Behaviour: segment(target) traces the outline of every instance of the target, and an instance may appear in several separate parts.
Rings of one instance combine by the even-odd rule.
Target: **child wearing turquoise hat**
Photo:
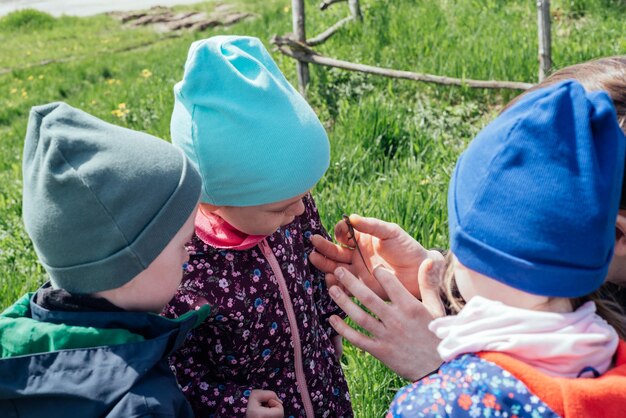
[[[327,293],[323,274],[308,262],[308,255],[313,249],[310,237],[316,234],[328,236],[322,225],[310,191],[329,167],[330,151],[326,132],[312,109],[287,81],[259,40],[253,37],[220,36],[195,42],[190,48],[182,81],[175,85],[175,103],[171,124],[172,142],[183,150],[200,172],[203,184],[200,208],[195,220],[195,235],[188,245],[190,259],[181,289],[165,310],[164,315],[175,317],[208,303],[212,307],[211,314],[200,327],[191,332],[184,345],[170,360],[179,381],[197,416],[241,416],[352,417],[349,392],[340,364],[341,340],[328,323],[329,316],[340,312]]]
[[[398,391],[387,418],[455,416],[459,417],[496,416],[543,417],[622,416],[626,403],[626,344],[618,335],[624,335],[623,314],[603,300],[598,290],[607,276],[615,245],[615,227],[622,188],[626,143],[610,96],[604,91],[587,92],[577,81],[568,80],[525,94],[478,134],[458,160],[448,188],[448,207],[451,259],[445,285],[449,300],[458,314],[435,319],[428,327],[441,341],[437,350],[444,363],[438,371]],[[420,279],[433,264],[429,260],[420,266]]]

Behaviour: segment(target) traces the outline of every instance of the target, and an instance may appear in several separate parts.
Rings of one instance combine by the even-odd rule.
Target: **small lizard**
[[[355,245],[355,247],[359,254],[369,274],[372,274],[368,267],[364,257],[362,253],[358,243],[356,239],[355,232],[354,228],[349,219],[349,215],[343,214],[342,217],[348,227],[349,239],[353,240]]]

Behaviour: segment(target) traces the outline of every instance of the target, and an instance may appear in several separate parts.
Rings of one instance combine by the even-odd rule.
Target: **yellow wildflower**
[[[141,76],[144,78],[148,78],[152,76],[152,72],[147,69],[143,69],[141,73]]]
[[[91,100],[91,105],[94,105],[98,102],[96,100]]]
[[[31,55],[31,51],[27,51],[26,54],[26,55],[30,56]]]
[[[24,90],[22,90],[21,95],[24,99],[25,98],[28,96],[28,93]]]
[[[17,88],[12,88],[10,91],[11,94],[13,94],[17,93],[18,89],[17,91]]]
[[[430,183],[430,180],[426,179],[424,179],[420,181],[420,185],[425,185]]]
[[[285,12],[283,13],[288,13],[290,11],[290,7],[289,6],[285,6],[283,10]]]
[[[44,75],[39,75],[38,78],[40,79],[44,79]]]
[[[117,79],[111,78],[106,80],[106,83],[110,85],[115,84],[121,84],[121,81]]]
[[[129,109],[126,108],[126,104],[124,103],[120,103],[117,109],[113,110],[111,113],[115,116],[119,118],[125,118],[128,113],[129,113]]]

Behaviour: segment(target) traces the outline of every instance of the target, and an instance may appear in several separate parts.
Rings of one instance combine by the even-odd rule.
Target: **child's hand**
[[[420,297],[419,287],[417,282],[418,270],[423,261],[430,258],[439,263],[444,263],[444,258],[439,252],[427,250],[398,225],[373,218],[368,218],[352,214],[350,218],[350,222],[354,228],[356,239],[370,271],[377,265],[381,265],[390,270],[409,291],[416,297]],[[338,285],[344,289],[337,281],[333,273],[337,267],[343,267],[359,278],[381,298],[388,300],[388,296],[380,284],[368,271],[358,251],[354,250],[354,242],[350,239],[346,222],[342,220],[335,225],[335,234],[337,241],[342,245],[336,245],[317,235],[311,239],[315,249],[309,258],[313,265],[326,274],[327,286]]]
[[[246,417],[251,418],[284,418],[284,410],[281,402],[275,392],[266,390],[255,390],[257,389],[251,391],[248,402]]]
[[[335,355],[338,361],[342,358],[343,348],[342,336],[340,335],[336,335],[331,338],[331,340],[335,349]]]

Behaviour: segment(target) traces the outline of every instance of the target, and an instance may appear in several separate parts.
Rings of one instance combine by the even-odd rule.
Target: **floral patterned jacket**
[[[286,417],[352,417],[352,412],[348,388],[331,339],[334,334],[328,322],[329,315],[339,314],[339,309],[328,295],[323,274],[308,262],[308,256],[313,249],[310,238],[314,233],[329,237],[322,225],[312,197],[304,196],[305,212],[290,224],[281,228],[254,247],[244,251],[222,250],[208,246],[195,235],[188,247],[190,258],[181,289],[163,313],[173,318],[207,303],[212,307],[210,315],[202,325],[192,331],[170,363],[184,392],[198,417],[232,417],[245,416],[248,397],[252,389],[274,390],[283,402]]]
[[[489,352],[462,355],[442,365],[439,371],[401,389],[392,403],[387,418],[432,417],[492,417],[525,418],[556,417],[579,418],[590,417],[623,418],[626,406],[626,343],[621,341],[615,356],[615,364],[613,368],[599,377],[562,378],[549,376],[520,361],[503,353]]]

